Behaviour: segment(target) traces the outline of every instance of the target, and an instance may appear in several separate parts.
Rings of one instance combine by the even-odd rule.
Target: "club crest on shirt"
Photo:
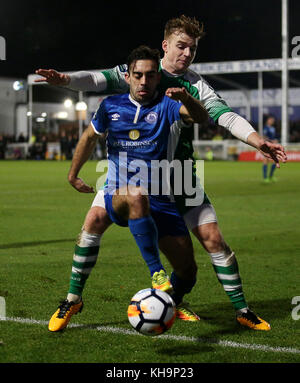
[[[149,123],[150,124],[152,124],[156,122],[158,117],[158,114],[157,113],[152,111],[153,112],[148,113],[146,117],[145,116],[145,121]]]
[[[135,130],[130,130],[129,134],[129,138],[133,140],[137,140],[140,136],[140,134],[139,130],[133,129]]]

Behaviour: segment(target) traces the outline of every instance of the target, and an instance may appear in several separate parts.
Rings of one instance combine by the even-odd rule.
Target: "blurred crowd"
[[[48,159],[48,143],[59,143],[60,150],[56,154],[55,159],[59,159],[69,160],[73,158],[73,153],[78,141],[78,135],[64,132],[58,135],[54,134],[33,134],[30,139],[21,133],[18,137],[11,135],[0,135],[0,159],[4,159],[8,151],[8,144],[16,144],[29,143],[26,158],[27,159],[43,160]],[[23,159],[24,155],[21,146],[16,145],[13,150],[13,159]],[[62,158],[57,158],[57,156],[61,157]]]
[[[45,160],[49,159],[54,160],[71,160],[78,142],[78,134],[70,132],[63,131],[59,134],[33,134],[30,139],[22,134],[17,137],[10,135],[5,136],[0,134],[0,159],[16,159]],[[106,158],[106,154],[105,141],[99,139],[95,149],[95,153],[92,155],[97,159],[101,159]],[[16,144],[11,147],[8,144]]]
[[[30,142],[28,142],[29,138],[21,134],[17,137],[10,135],[0,135],[0,159],[10,158],[17,159],[24,159],[24,153],[18,145],[14,148],[13,153],[7,156],[7,149],[9,144],[22,143],[27,143],[29,144],[26,158],[29,159],[43,160],[48,159],[67,160],[71,160],[78,141],[78,134],[64,131],[63,130],[60,134],[46,133],[32,135]],[[207,124],[203,124],[199,129],[199,140],[222,140],[235,138],[227,130],[220,126],[208,122]],[[289,143],[300,143],[300,120],[290,122]],[[95,150],[95,157],[100,159],[105,158],[106,154],[105,146],[105,142],[100,140]],[[55,153],[49,156],[48,145],[50,143],[59,143],[59,150]],[[277,135],[277,139],[280,141],[281,126],[279,121],[275,121],[275,127]],[[253,127],[258,130],[257,124],[252,123]]]

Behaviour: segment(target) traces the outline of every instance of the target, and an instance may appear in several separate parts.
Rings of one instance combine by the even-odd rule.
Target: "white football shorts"
[[[216,222],[217,222],[217,218],[216,213],[214,207],[210,204],[206,203],[195,207],[190,210],[183,216],[185,223],[189,230],[191,230],[198,226],[209,223]]]
[[[92,203],[91,207],[97,206],[99,207],[103,207],[105,209],[104,191],[104,190],[102,189],[98,191]]]

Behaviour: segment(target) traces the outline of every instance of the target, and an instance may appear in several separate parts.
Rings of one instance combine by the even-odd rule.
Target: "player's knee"
[[[149,214],[150,209],[148,196],[144,193],[142,188],[136,187],[131,187],[128,194],[127,199],[128,204],[130,213],[131,212],[135,212],[138,214],[142,215]]]
[[[89,210],[84,225],[84,229],[88,232],[102,234],[110,224],[110,220],[108,215],[105,209],[100,207],[94,207]]]
[[[211,225],[213,226],[209,226],[206,230],[202,230],[200,239],[202,243],[208,252],[215,252],[225,250],[226,245],[223,237],[217,225]]]

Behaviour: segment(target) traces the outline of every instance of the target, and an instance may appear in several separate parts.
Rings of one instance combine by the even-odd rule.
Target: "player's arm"
[[[102,92],[106,90],[107,86],[107,82],[105,77],[101,71],[97,72],[80,71],[68,74],[62,73],[57,71],[53,69],[39,69],[34,72],[43,77],[33,80],[37,83],[42,82],[46,82],[51,85],[56,86],[62,86],[78,91],[93,91]]]
[[[125,80],[125,74],[127,67],[123,65],[120,65],[113,68],[105,70],[101,70],[93,72],[89,71],[81,71],[65,74],[52,69],[38,69],[35,73],[43,77],[34,80],[34,82],[45,82],[55,86],[64,86],[70,89],[78,91],[89,91],[101,93],[120,93],[128,91],[128,85]]]
[[[248,121],[234,112],[226,112],[219,117],[218,122],[219,125],[224,127],[229,130],[231,134],[240,140],[246,143],[260,151],[267,158],[271,159],[275,162],[277,167],[279,167],[279,161],[286,162],[287,158],[286,154],[282,145],[276,143],[272,143],[265,139],[256,132],[254,128],[250,125]]]
[[[76,147],[73,157],[71,165],[68,175],[68,180],[71,185],[78,191],[84,193],[94,193],[94,189],[86,184],[82,179],[78,177],[79,172],[83,165],[88,160],[92,153],[95,147],[97,141],[99,137],[99,135],[95,133],[94,129],[91,124],[87,128],[83,133]]]
[[[206,110],[202,105],[199,100],[198,100],[189,94],[184,87],[182,88],[168,88],[165,94],[169,97],[174,100],[181,101],[182,105],[179,111],[180,115],[184,122],[188,124],[191,123],[200,123],[204,122],[208,120],[208,114]]]
[[[59,86],[67,86],[70,82],[70,76],[67,74],[60,73],[53,69],[39,69],[34,72],[42,77],[38,78],[33,81],[37,83],[42,82],[46,82],[50,84],[50,85]]]

